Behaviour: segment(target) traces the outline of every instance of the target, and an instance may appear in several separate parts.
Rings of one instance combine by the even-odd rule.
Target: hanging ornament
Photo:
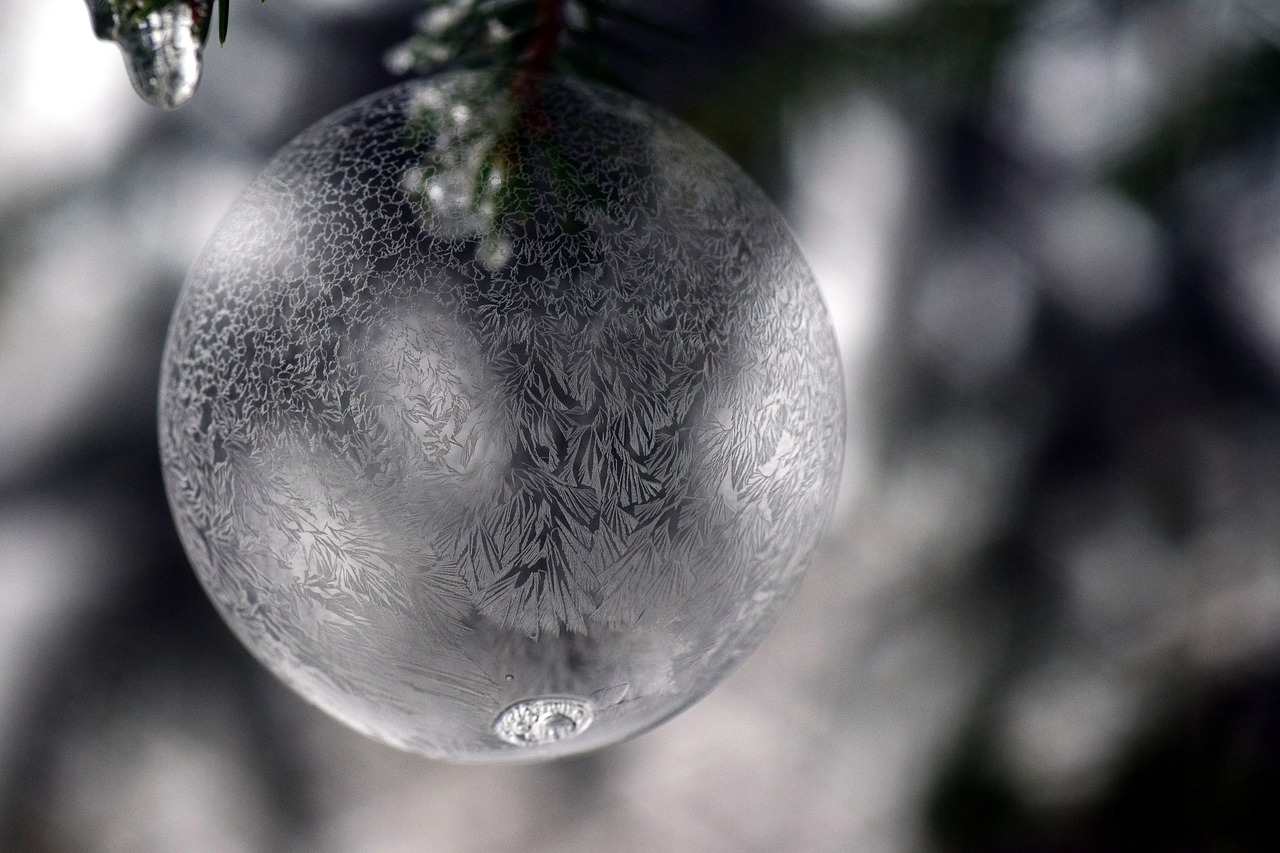
[[[193,268],[172,318],[161,383],[160,434],[166,484],[181,535],[198,575],[229,625],[263,662],[313,703],[369,735],[410,750],[457,760],[516,760],[559,756],[599,747],[646,730],[704,695],[759,643],[798,581],[835,496],[843,437],[842,381],[831,326],[811,274],[777,210],[727,158],[678,121],[628,95],[573,78],[517,79],[457,72],[392,88],[339,110],[283,148],[235,205]]]

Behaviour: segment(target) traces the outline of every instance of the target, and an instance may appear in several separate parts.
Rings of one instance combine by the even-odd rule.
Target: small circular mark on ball
[[[511,745],[525,747],[547,745],[578,736],[590,726],[594,718],[594,706],[587,700],[570,697],[545,697],[520,701],[510,706],[500,713],[493,724],[493,731],[501,739]]]

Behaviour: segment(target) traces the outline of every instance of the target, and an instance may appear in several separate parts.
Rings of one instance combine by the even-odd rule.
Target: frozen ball
[[[532,87],[469,71],[401,85],[361,100],[316,124],[278,153],[227,216],[190,272],[171,323],[161,378],[160,435],[165,480],[177,525],[196,572],[228,624],[261,661],[306,698],[360,731],[399,747],[456,760],[523,760],[564,755],[609,744],[653,726],[705,694],[759,643],[796,585],[834,499],[843,441],[842,381],[832,328],[811,273],[782,219],[760,190],[717,149],[670,116],[631,96],[578,79],[551,77]]]

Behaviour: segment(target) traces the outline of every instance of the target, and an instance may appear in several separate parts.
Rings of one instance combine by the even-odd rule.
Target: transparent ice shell
[[[654,726],[705,694],[760,642],[799,580],[835,497],[843,440],[842,379],[831,324],[809,269],[780,216],[759,189],[722,154],[677,120],[629,96],[576,79],[552,78],[529,104],[516,109],[480,74],[462,73],[397,86],[348,106],[304,132],[273,159],[221,224],[187,279],[172,320],[162,371],[159,421],[164,475],[176,522],[194,568],[225,620],[259,659],[306,698],[358,730],[406,750],[463,761],[528,760],[566,755],[610,744]]]

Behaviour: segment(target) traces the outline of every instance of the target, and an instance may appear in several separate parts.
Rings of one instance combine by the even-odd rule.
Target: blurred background
[[[784,209],[824,288],[843,348],[850,415],[845,482],[832,526],[798,597],[766,644],[718,690],[674,721],[629,743],[583,758],[531,767],[452,766],[400,753],[361,738],[301,702],[258,666],[223,627],[186,564],[164,504],[154,437],[156,375],[169,311],[187,267],[221,215],[274,149],[333,108],[392,82],[382,57],[410,34],[423,0],[233,1],[229,41],[207,48],[205,79],[192,104],[174,113],[151,110],[131,92],[117,48],[94,40],[82,0],[0,0],[0,851],[40,851],[617,851],[1259,851],[1280,849],[1280,7],[1272,0],[640,0],[633,4],[687,32],[684,43],[644,36],[614,59],[617,76],[699,128],[748,169]]]

